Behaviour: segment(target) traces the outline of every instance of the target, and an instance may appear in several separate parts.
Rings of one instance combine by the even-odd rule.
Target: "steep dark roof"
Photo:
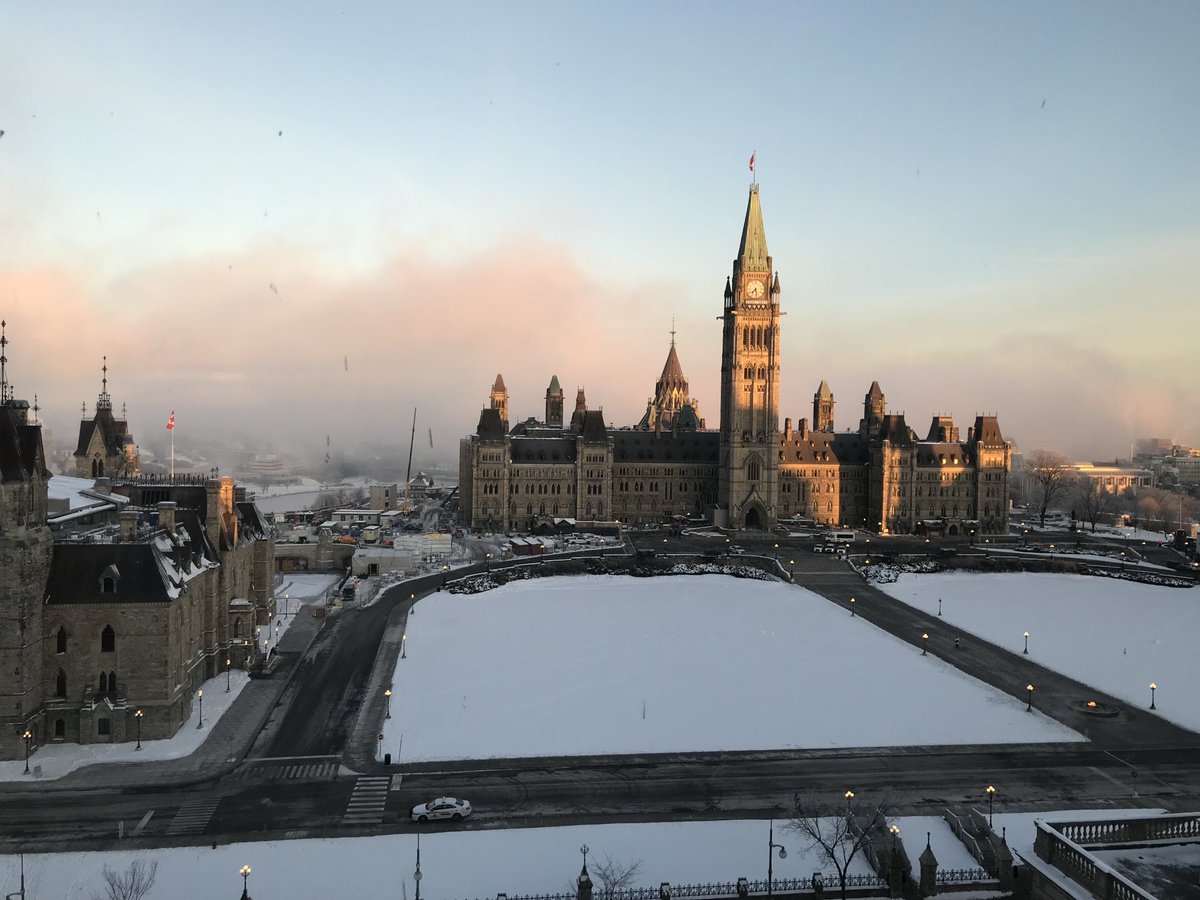
[[[575,437],[571,435],[564,435],[560,430],[557,437],[513,437],[509,443],[510,455],[512,463],[544,463],[551,464],[574,463],[577,457]]]
[[[690,403],[684,403],[672,420],[672,428],[678,430],[695,430],[700,427],[700,423],[695,411]]]
[[[863,465],[869,458],[867,441],[861,434],[847,432],[839,433],[810,431],[806,437],[801,437],[798,432],[793,432],[793,440],[781,440],[780,444],[782,453],[781,464],[787,465],[802,464],[822,464]]]
[[[594,442],[606,441],[608,437],[608,431],[604,421],[603,412],[599,410],[588,410],[583,415],[581,435],[585,441]]]
[[[930,467],[944,465],[948,466],[961,465],[970,465],[972,461],[971,449],[969,445],[957,442],[922,442],[917,445],[917,465]]]
[[[614,459],[617,464],[638,461],[717,463],[719,459],[719,432],[711,431],[650,432],[639,430],[620,430],[609,432],[614,441]]]
[[[498,373],[495,382],[493,386],[493,391],[499,392],[506,391],[506,387],[501,374]]]
[[[996,416],[982,416],[976,416],[972,437],[974,441],[990,446],[1001,446],[1005,443]]]
[[[239,531],[239,539],[264,539],[270,536],[270,529],[264,517],[253,501],[240,501],[233,504],[240,520]]]
[[[552,376],[552,378],[547,391],[552,395],[562,395],[563,392],[556,374]]]
[[[915,442],[915,434],[907,425],[903,414],[885,414],[882,419],[878,436],[882,440],[887,440],[897,444],[910,444]]]
[[[498,410],[491,408],[486,408],[481,411],[477,432],[480,437],[486,439],[503,439],[505,435],[504,425]]]
[[[883,397],[883,393],[877,380],[871,383],[867,396],[869,398],[878,399]]]
[[[11,401],[11,405],[0,406],[0,482],[27,482],[40,473],[44,478],[50,475],[44,464],[40,426],[21,423],[26,405],[23,401]]]
[[[55,545],[46,592],[46,602],[50,604],[158,602],[168,602],[170,598],[152,543],[129,543],[121,544],[63,543]],[[102,594],[102,580],[110,565],[115,565],[119,576],[115,593]]]

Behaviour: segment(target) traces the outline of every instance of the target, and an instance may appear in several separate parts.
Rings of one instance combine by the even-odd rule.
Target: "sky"
[[[721,293],[737,249],[755,152],[767,239],[783,289],[781,416],[807,417],[820,379],[833,387],[837,428],[855,427],[871,380],[922,435],[932,414],[949,412],[964,429],[978,412],[997,413],[1006,438],[1085,459],[1127,455],[1132,438],[1154,435],[1200,445],[1200,398],[1193,345],[1200,323],[1193,287],[1200,281],[1199,7],[1190,3],[921,4],[715,3],[180,4],[63,2],[0,7],[0,317],[7,321],[9,380],[65,444],[73,441],[82,402],[92,411],[106,354],[110,393],[142,446],[165,446],[167,414],[176,410],[176,443],[215,438],[278,453],[379,441],[405,456],[413,407],[436,452],[451,461],[501,372],[510,391],[510,419],[540,416],[551,375],[618,426],[637,422],[662,368],[674,328],[680,360],[709,428],[718,426]]]

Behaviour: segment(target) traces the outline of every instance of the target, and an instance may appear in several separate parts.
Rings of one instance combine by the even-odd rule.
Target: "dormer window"
[[[115,564],[110,564],[104,571],[100,578],[100,592],[106,594],[116,594],[120,577],[120,573]]]

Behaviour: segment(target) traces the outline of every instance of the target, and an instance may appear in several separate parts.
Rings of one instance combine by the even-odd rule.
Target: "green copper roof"
[[[550,393],[561,394],[562,392],[557,375],[553,375],[548,389]]]
[[[738,255],[742,262],[743,271],[769,271],[767,259],[768,254],[757,185],[751,185],[746,215]]]

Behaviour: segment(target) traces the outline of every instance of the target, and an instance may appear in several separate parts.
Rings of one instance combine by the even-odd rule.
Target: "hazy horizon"
[[[709,427],[718,426],[721,298],[744,218],[750,152],[756,151],[767,241],[783,287],[781,417],[807,417],[820,379],[834,390],[837,429],[854,428],[872,379],[921,436],[933,414],[952,413],[964,436],[976,413],[996,413],[1006,438],[1088,460],[1126,457],[1135,438],[1158,436],[1200,446],[1195,340],[1200,324],[1193,288],[1200,276],[1200,124],[1191,113],[1199,77],[1200,6],[1176,2],[1136,8],[1114,3],[883,6],[765,3],[750,13],[730,5],[455,4],[437,9],[362,3],[347,13],[284,4],[219,2],[200,7],[68,4],[5,9],[0,26],[0,318],[7,320],[9,382],[72,450],[82,402],[92,415],[106,355],[109,392],[140,444],[166,444],[165,419],[175,410],[178,442],[225,441],[295,455],[385,446],[406,457],[413,407],[419,408],[416,445],[451,464],[501,372],[510,391],[510,420],[542,415],[545,386],[557,374],[571,406],[577,386],[614,427],[638,422],[664,363],[673,327],[681,363]]]

